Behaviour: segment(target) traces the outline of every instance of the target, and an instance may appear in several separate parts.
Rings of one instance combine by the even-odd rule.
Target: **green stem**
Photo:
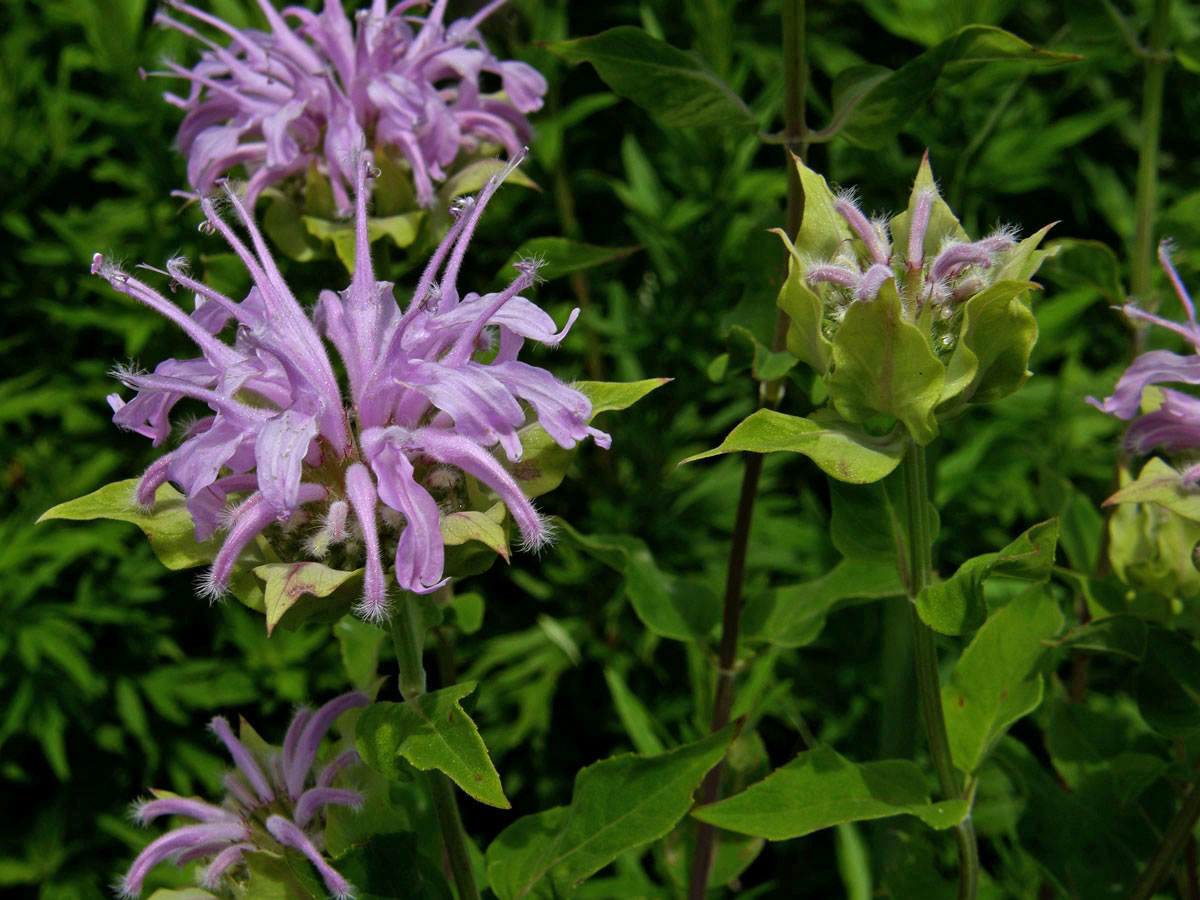
[[[914,443],[906,453],[903,463],[907,532],[906,553],[901,574],[908,591],[917,691],[928,743],[942,796],[947,799],[962,796],[963,791],[953,763],[942,705],[937,656],[933,631],[917,616],[916,601],[921,591],[931,580],[933,531],[931,519],[924,448]],[[979,864],[976,840],[973,825],[969,817],[954,830],[960,865],[959,900],[974,900],[977,891]]]
[[[465,833],[458,809],[454,785],[444,773],[433,769],[429,774],[432,797],[452,875],[460,900],[479,900],[480,893],[475,883],[467,847]]]
[[[451,874],[457,889],[459,900],[479,900],[480,894],[475,882],[467,847],[467,840],[458,809],[454,785],[444,773],[434,770],[429,772],[429,781],[434,805]],[[421,610],[416,596],[404,591],[391,620],[391,632],[400,673],[399,680],[401,695],[408,703],[425,693],[426,677],[423,660],[425,636],[421,621]],[[443,597],[448,603],[449,587]]]
[[[1149,900],[1168,873],[1182,849],[1191,836],[1197,821],[1200,817],[1200,780],[1194,784],[1185,798],[1181,807],[1169,825],[1154,855],[1134,886],[1129,896],[1129,900]]]
[[[423,662],[424,632],[421,626],[421,613],[416,596],[408,592],[403,592],[390,622],[390,628],[399,669],[399,685],[401,696],[407,701],[423,694],[426,689],[426,675]]]
[[[718,670],[711,725],[712,733],[728,725],[734,698],[735,671],[746,558],[753,512],[763,465],[763,455],[752,453],[747,455],[737,508],[727,569]],[[806,150],[805,97],[807,77],[805,53],[805,0],[784,0],[782,11],[782,35],[785,78],[784,131],[787,149],[803,157]],[[700,823],[697,828],[695,849],[689,883],[688,900],[705,900],[715,849],[716,829],[707,823]],[[786,164],[788,179],[786,226],[789,237],[798,233],[803,214],[803,189],[791,159]],[[707,774],[700,788],[697,806],[718,801],[725,764],[723,760]],[[762,384],[759,407],[777,409],[783,394],[783,380],[779,379]],[[777,352],[785,348],[788,325],[788,317],[780,310],[771,347]]]
[[[1149,300],[1154,253],[1154,224],[1156,207],[1158,158],[1166,71],[1171,56],[1166,52],[1169,30],[1170,0],[1155,0],[1146,56],[1135,206],[1135,227],[1131,279],[1131,294],[1143,303]]]

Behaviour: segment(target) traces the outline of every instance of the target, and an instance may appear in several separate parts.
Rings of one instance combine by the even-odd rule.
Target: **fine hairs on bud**
[[[554,543],[557,537],[558,528],[555,520],[551,517],[542,514],[535,509],[537,528],[529,533],[522,531],[519,547],[523,552],[532,552],[540,557],[542,551]]]
[[[109,374],[113,379],[118,381],[127,388],[136,389],[132,381],[138,377],[147,374],[146,370],[141,367],[136,360],[131,359],[129,362],[116,364],[110,369]]]
[[[216,582],[213,567],[209,566],[202,571],[195,579],[195,591],[198,596],[208,601],[210,606],[219,603],[223,603],[229,591],[228,585],[221,585]]]

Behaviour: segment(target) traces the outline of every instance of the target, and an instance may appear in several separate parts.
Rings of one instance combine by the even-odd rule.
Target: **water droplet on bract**
[[[953,336],[949,334],[947,334],[941,337],[941,343],[944,347],[948,348],[954,345],[955,340]]]
[[[941,319],[948,320],[954,317],[955,311],[950,305],[943,305],[940,310]]]

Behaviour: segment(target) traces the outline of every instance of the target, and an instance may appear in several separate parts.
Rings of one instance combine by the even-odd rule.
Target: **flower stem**
[[[1180,809],[1170,823],[1154,855],[1134,886],[1129,896],[1129,900],[1149,900],[1168,873],[1185,844],[1191,836],[1197,821],[1200,817],[1200,781],[1197,781],[1186,796]]]
[[[434,805],[451,874],[457,889],[459,900],[479,900],[480,894],[475,882],[467,846],[467,840],[457,805],[454,785],[444,773],[433,769],[428,775]],[[399,679],[401,695],[409,703],[426,692],[426,675],[423,660],[425,636],[419,602],[416,596],[404,591],[391,621],[391,632],[400,673]]]
[[[399,685],[401,696],[407,701],[424,693],[426,689],[426,675],[423,662],[424,636],[421,620],[421,611],[416,596],[408,592],[403,592],[390,623],[390,628],[399,669]]]
[[[1166,72],[1170,59],[1167,49],[1169,26],[1170,0],[1155,0],[1146,54],[1135,205],[1135,227],[1131,279],[1131,294],[1142,302],[1148,302],[1154,256],[1154,224],[1156,204],[1158,159]]]
[[[454,785],[444,773],[433,769],[429,774],[432,797],[452,875],[460,900],[479,900],[480,893],[474,879],[464,830],[458,808]]]
[[[732,708],[745,566],[753,512],[763,465],[763,454],[746,454],[745,467],[738,501],[727,569],[719,659],[711,727],[714,733],[728,724]],[[784,124],[785,144],[789,151],[803,157],[806,151],[805,98],[807,67],[805,56],[805,0],[785,0],[782,9],[783,54],[785,75]],[[700,823],[697,828],[695,849],[689,883],[688,900],[705,900],[715,849],[716,829],[708,823]],[[786,227],[790,238],[798,233],[803,214],[803,190],[794,165],[790,159],[786,163],[788,177]],[[705,805],[718,801],[725,764],[723,760],[705,776],[696,805]],[[760,391],[760,408],[777,408],[783,396],[783,380],[778,379],[763,384]],[[788,323],[787,315],[779,311],[771,348],[778,353],[785,348]]]
[[[963,794],[953,762],[942,706],[937,657],[933,631],[917,616],[916,601],[921,591],[931,580],[933,538],[924,448],[914,443],[905,454],[903,468],[907,530],[906,552],[901,574],[908,591],[917,692],[929,747],[942,796],[949,799]],[[979,871],[979,862],[974,828],[969,817],[955,829],[960,869],[959,900],[973,900],[976,895]]]

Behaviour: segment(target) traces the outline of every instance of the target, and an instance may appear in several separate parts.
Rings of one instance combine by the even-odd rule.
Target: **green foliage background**
[[[328,627],[264,636],[261,619],[234,603],[210,607],[194,595],[189,573],[165,573],[136,529],[117,523],[32,523],[48,507],[139,472],[155,455],[142,439],[113,428],[105,401],[114,362],[159,360],[188,350],[181,335],[86,272],[93,251],[157,265],[180,250],[228,289],[245,288],[215,242],[197,233],[199,214],[168,193],[184,185],[184,162],[171,146],[179,114],[158,98],[167,81],[138,77],[165,55],[191,61],[196,49],[150,25],[153,5],[137,0],[11,0],[0,8],[1,235],[0,446],[0,791],[0,885],[52,898],[98,897],[148,837],[124,819],[126,805],[151,785],[186,793],[211,793],[225,762],[202,726],[215,713],[247,715],[264,735],[282,727],[293,704],[321,700],[351,684]],[[745,372],[710,378],[714,357],[747,355],[735,323],[768,343],[786,260],[768,228],[783,225],[784,152],[735,127],[670,128],[611,94],[590,66],[571,67],[536,44],[632,24],[698,55],[748,103],[763,129],[778,128],[782,91],[777,5],[694,0],[592,4],[514,0],[484,28],[495,49],[538,65],[552,85],[526,168],[542,192],[509,187],[496,200],[473,247],[470,276],[483,286],[526,238],[563,235],[602,246],[641,246],[637,254],[538,290],[556,320],[582,301],[585,315],[557,355],[540,358],[562,376],[627,381],[669,374],[676,381],[604,425],[614,433],[612,453],[586,448],[565,485],[541,503],[572,526],[542,558],[519,557],[461,586],[485,597],[484,626],[455,645],[459,677],[483,683],[475,715],[515,811],[466,806],[466,828],[485,847],[513,818],[567,802],[577,768],[625,749],[653,752],[706,734],[715,643],[661,639],[640,622],[602,536],[625,535],[629,566],[651,554],[650,578],[686,599],[700,624],[715,625],[742,464],[735,456],[676,469],[679,460],[715,446],[755,405],[758,386]],[[1123,300],[1132,229],[1141,65],[1121,28],[1143,33],[1149,5],[1121,3],[1122,20],[1100,2],[867,0],[810,6],[811,122],[823,124],[833,75],[855,63],[897,68],[965,23],[999,24],[1037,46],[1084,57],[1057,69],[992,63],[941,81],[899,134],[868,150],[840,140],[813,147],[808,163],[835,184],[857,185],[867,211],[901,208],[926,147],[945,195],[973,235],[998,222],[1019,222],[1027,233],[1054,219],[1056,237],[1107,244],[1115,256],[1076,244],[1043,270],[1034,379],[1014,398],[964,415],[938,443],[935,489],[943,514],[937,559],[944,574],[966,558],[1002,547],[1031,524],[1060,515],[1063,565],[1096,572],[1102,552],[1101,502],[1113,489],[1119,424],[1083,404],[1087,395],[1105,396],[1132,353],[1131,333],[1111,305]],[[1071,655],[1055,655],[1042,709],[1015,729],[982,777],[990,801],[976,812],[994,897],[1074,896],[1075,864],[1095,851],[1055,833],[1068,814],[1104,824],[1104,807],[1065,745],[1121,725],[1130,745],[1170,762],[1135,708],[1130,662],[1102,657],[1091,666],[1092,701],[1068,707]],[[879,653],[896,614],[891,602],[835,610],[814,642],[799,650],[747,643],[737,713],[749,713],[762,741],[743,771],[750,782],[816,741],[864,762],[883,744],[917,746],[913,711],[886,705]],[[822,575],[840,558],[828,536],[830,488],[806,459],[768,456],[748,563],[748,602]],[[1177,64],[1168,71],[1158,233],[1176,236],[1183,280],[1200,285],[1199,76]],[[739,878],[746,897],[860,897],[864,828],[770,845]],[[655,856],[629,855],[582,887],[577,897],[676,896],[670,845]],[[1124,872],[1154,848],[1124,818],[1105,865]],[[1170,813],[1170,784],[1161,780],[1129,813],[1160,827]],[[348,279],[336,260],[292,266],[305,285],[339,287]],[[816,399],[810,378],[793,369],[783,410],[805,413]],[[1200,35],[1196,9],[1176,3],[1175,42]],[[245,3],[215,0],[210,8],[236,25],[255,22]],[[947,848],[906,838],[906,853],[929,863]],[[938,896],[931,887],[899,884],[892,897]]]

